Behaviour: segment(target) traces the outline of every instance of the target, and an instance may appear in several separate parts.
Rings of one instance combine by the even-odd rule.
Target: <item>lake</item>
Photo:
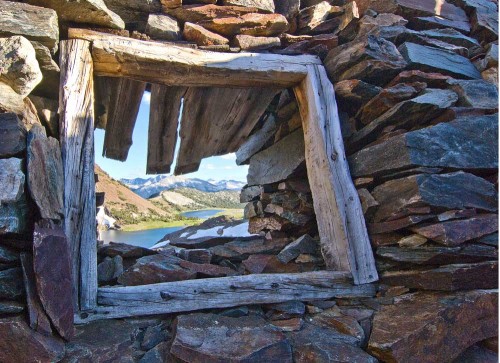
[[[151,247],[164,237],[167,233],[172,233],[184,228],[181,226],[179,227],[173,227],[135,231],[129,231],[131,232],[115,230],[101,231],[100,235],[100,239],[106,243],[113,242],[119,242],[147,248]],[[181,213],[181,215],[191,218],[207,219],[223,211],[219,209],[208,210],[190,211]]]

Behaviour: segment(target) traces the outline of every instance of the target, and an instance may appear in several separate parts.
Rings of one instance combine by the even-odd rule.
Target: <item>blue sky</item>
[[[127,161],[123,162],[113,160],[102,157],[102,153],[104,138],[104,130],[96,129],[95,134],[95,160],[97,164],[115,179],[125,178],[148,177],[145,173],[147,160],[147,142],[148,134],[150,93],[145,92],[141,105],[138,116],[133,135],[133,143],[129,152]],[[208,158],[203,160],[198,172],[184,175],[187,177],[192,178],[223,180],[231,179],[245,182],[248,169],[248,166],[237,166],[235,162],[235,154],[229,154],[227,155]],[[175,166],[175,159],[174,164],[170,170],[174,170]],[[177,145],[176,156],[179,146],[179,140]]]

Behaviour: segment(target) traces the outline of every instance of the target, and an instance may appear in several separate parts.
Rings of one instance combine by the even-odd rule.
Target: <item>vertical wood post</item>
[[[358,195],[351,178],[345,154],[337,108],[333,86],[329,80],[323,66],[317,65],[309,65],[307,77],[294,89],[299,105],[304,130],[306,162],[321,242],[328,268],[333,270],[350,271],[356,284],[370,283],[377,280],[378,276],[361,206]]]
[[[59,97],[60,135],[65,180],[64,187],[65,232],[70,246],[72,262],[73,299],[74,307],[78,310],[84,310],[91,309],[96,306],[97,292],[97,273],[95,185],[94,176],[94,111],[93,66],[88,41],[80,40],[61,41],[60,56],[61,80]]]

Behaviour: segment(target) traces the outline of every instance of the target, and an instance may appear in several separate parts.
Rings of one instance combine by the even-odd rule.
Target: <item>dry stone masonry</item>
[[[0,362],[8,362],[327,362],[496,362],[498,357],[498,213],[498,2],[494,0],[124,0],[52,0],[0,1]],[[220,112],[230,98],[235,110],[253,110],[252,123],[219,132],[234,149],[226,150],[214,142],[210,146],[215,153],[236,152],[237,165],[249,165],[247,184],[240,193],[245,206],[245,236],[235,236],[229,231],[241,229],[241,223],[221,218],[166,236],[153,250],[116,243],[98,246],[96,267],[104,302],[106,288],[190,280],[193,284],[224,277],[234,279],[224,290],[229,297],[241,294],[238,284],[246,284],[244,293],[260,292],[263,296],[276,288],[263,283],[257,286],[244,276],[258,274],[283,274],[285,280],[303,272],[313,277],[304,284],[312,297],[281,303],[255,303],[255,297],[235,306],[138,318],[112,319],[73,325],[78,307],[73,300],[71,235],[65,235],[63,162],[68,145],[61,145],[60,113],[60,73],[67,65],[59,59],[62,41],[84,33],[104,40],[109,34],[161,44],[226,53],[255,52],[289,55],[311,54],[321,59],[334,86],[349,169],[360,198],[380,279],[375,283],[353,288],[350,279],[339,272],[339,284],[345,294],[331,293],[322,277],[328,251],[322,251],[306,163],[303,121],[294,90],[263,89],[252,101],[244,89],[167,87],[124,78],[94,77],[96,127],[106,129],[108,157],[126,159],[139,103],[145,90],[152,90],[152,104],[178,104],[184,96],[186,124],[191,123],[192,134],[182,136],[192,145],[201,141],[196,131],[211,122],[203,111]],[[178,111],[152,109],[157,118],[149,137],[159,145],[148,157],[148,171],[169,173],[173,158],[172,138],[162,145],[162,117],[178,120]],[[177,173],[196,170],[203,155],[194,155],[189,147]],[[210,290],[198,284],[195,301],[213,301]],[[162,304],[167,304],[174,291],[162,292]],[[215,228],[216,235],[198,234]],[[85,322],[85,311],[75,318]],[[292,287],[281,293],[294,294]],[[217,103],[205,104],[216,97]]]

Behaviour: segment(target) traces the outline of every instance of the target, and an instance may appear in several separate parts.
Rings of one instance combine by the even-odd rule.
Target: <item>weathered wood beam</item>
[[[109,106],[109,111],[107,117],[107,122],[102,155],[108,158],[123,161],[127,159],[129,150],[132,144],[132,136],[140,106],[143,95],[146,87],[146,83],[128,79],[120,79],[117,89],[111,96]]]
[[[100,288],[98,294],[99,306],[93,311],[76,317],[76,323],[86,323],[94,320],[163,314],[217,308],[221,308],[252,304],[278,303],[295,300],[308,301],[327,299],[337,297],[372,297],[375,293],[375,286],[369,284],[356,286],[352,284],[352,280],[347,272],[318,271],[302,273],[282,274],[264,274],[181,281],[139,286]]]
[[[372,250],[367,231],[360,201],[350,175],[345,154],[333,86],[330,82],[323,66],[311,65],[307,77],[294,90],[300,108],[304,133],[306,161],[309,181],[313,197],[316,216],[321,240],[328,268],[333,270],[350,271],[356,284],[361,284],[376,281],[378,277]]]
[[[274,88],[255,88],[237,89],[213,87],[214,88],[191,88],[186,92],[180,132],[181,142],[175,171],[176,175],[184,174],[198,170],[200,163],[203,158],[235,152],[246,139],[278,91]]]
[[[64,220],[65,233],[69,241],[72,264],[73,300],[74,306],[77,310],[79,304],[81,310],[91,309],[96,305],[97,289],[97,262],[95,212],[94,153],[94,105],[92,60],[89,47],[91,43],[81,40],[61,41],[60,55],[61,83],[59,98],[60,134],[64,176]]]
[[[170,173],[171,164],[173,163],[175,149],[177,140],[180,109],[182,98],[186,92],[187,87],[171,87],[155,84],[151,86],[151,102],[149,122],[148,141],[147,167],[146,174],[159,174]]]
[[[92,42],[92,54],[94,62],[94,69],[97,75],[132,78],[137,80],[174,86],[266,87],[293,87],[307,75],[307,65],[315,64],[320,66],[321,62],[317,57],[308,55],[296,56],[289,56],[259,53],[223,53],[204,51],[150,41],[144,41],[81,29],[69,29],[69,37],[87,40]]]
[[[94,79],[95,105],[94,104],[95,112],[95,128],[97,128],[105,130],[106,128],[108,117],[110,113],[110,104],[112,95],[116,92],[119,86],[120,82],[120,78],[110,77],[103,77],[95,76]]]

